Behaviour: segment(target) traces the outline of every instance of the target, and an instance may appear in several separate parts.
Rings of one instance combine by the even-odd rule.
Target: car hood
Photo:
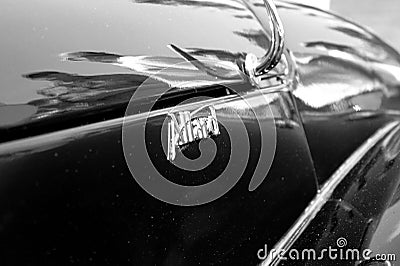
[[[253,14],[242,3],[235,1],[181,1],[177,0],[159,1],[145,0],[127,1],[89,0],[84,2],[76,0],[14,1],[2,1],[0,31],[4,37],[1,43],[0,82],[0,128],[15,137],[14,130],[24,129],[22,136],[30,135],[29,130],[30,125],[44,122],[54,124],[67,117],[79,121],[76,125],[107,119],[107,115],[89,120],[88,116],[99,114],[99,110],[111,113],[120,110],[111,116],[123,116],[123,110],[136,88],[151,76],[155,88],[163,84],[181,89],[208,86],[216,83],[216,77],[189,64],[182,66],[186,61],[179,49],[200,60],[216,60],[230,66],[223,70],[232,82],[241,80],[229,71],[235,68],[238,60],[249,52],[261,57],[269,47],[269,37]],[[365,82],[373,88],[381,88],[387,84],[398,84],[399,61],[397,52],[370,32],[339,17],[319,10],[300,5],[276,2],[285,28],[286,46],[293,54],[303,86],[291,88],[301,101],[313,107],[323,107],[344,97],[352,96],[365,92],[365,86],[359,86]],[[315,103],[315,91],[325,94],[326,84],[336,84],[346,84],[345,90],[337,90],[329,94],[326,103]],[[166,68],[172,69],[166,76],[158,75],[159,71]],[[263,2],[255,4],[262,12]],[[177,49],[171,49],[171,44],[176,45]],[[55,130],[66,126],[58,125]],[[318,78],[326,74],[326,78]]]

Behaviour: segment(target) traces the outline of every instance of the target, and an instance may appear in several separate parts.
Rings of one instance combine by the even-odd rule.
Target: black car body
[[[370,249],[377,254],[399,254],[398,207],[400,174],[400,103],[399,92],[400,56],[395,50],[369,31],[333,14],[303,5],[276,2],[285,33],[284,52],[278,64],[264,74],[262,83],[256,85],[242,76],[233,75],[221,65],[222,73],[201,63],[208,60],[238,65],[249,52],[261,58],[271,45],[271,35],[263,26],[264,4],[230,1],[155,1],[149,0],[127,1],[6,1],[1,4],[1,18],[0,107],[0,265],[267,265],[271,263],[321,265],[319,260],[284,260],[277,256],[258,256],[264,247],[288,250],[292,248],[321,250],[330,246],[337,247],[337,239],[346,238],[346,248],[361,250]],[[123,135],[125,125],[132,132],[142,132],[151,163],[172,182],[187,186],[196,186],[209,183],[225,170],[234,151],[243,156],[240,179],[227,193],[211,202],[194,206],[178,206],[161,201],[146,192],[135,180],[126,158]],[[206,104],[215,106],[219,123],[226,125],[213,140],[217,148],[214,161],[203,169],[193,172],[177,169],[165,156],[163,123],[171,109],[192,110]],[[254,190],[248,191],[258,164],[264,164],[264,155],[272,161],[269,170]],[[273,127],[272,156],[263,154],[263,137],[261,133],[264,127]],[[325,260],[324,265],[354,265],[367,259]],[[199,156],[199,142],[188,144],[182,154],[194,158]],[[134,111],[127,112],[128,103],[137,89],[144,86],[147,94],[134,100]],[[232,140],[229,136],[241,128],[247,131],[247,138]],[[256,100],[264,99],[252,110],[244,102]],[[248,142],[249,151],[236,150],[241,141]],[[135,165],[143,173],[147,173],[143,165]]]

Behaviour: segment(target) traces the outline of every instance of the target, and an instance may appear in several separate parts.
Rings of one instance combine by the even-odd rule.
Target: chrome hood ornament
[[[259,23],[266,36],[270,34],[270,45],[267,51],[263,57],[258,58],[252,53],[245,54],[244,58],[236,58],[236,63],[241,70],[245,72],[248,76],[253,84],[258,84],[262,77],[264,75],[274,68],[280,62],[284,49],[284,31],[282,23],[273,0],[263,0],[264,4],[263,6],[260,2],[254,2],[254,0],[241,0],[244,5],[252,14]],[[169,48],[178,54],[193,65],[199,70],[211,76],[222,79],[232,79],[237,78],[238,72],[234,70],[226,71],[221,75],[210,66],[194,57],[186,50],[174,44],[169,44]],[[267,13],[268,20],[265,19],[265,9]]]
[[[245,62],[245,67],[247,74],[251,77],[257,77],[261,76],[265,74],[275,67],[279,62],[283,53],[284,49],[284,32],[283,25],[280,18],[273,0],[263,0],[268,16],[268,24],[263,17],[265,16],[262,12],[264,8],[259,9],[259,3],[255,3],[251,0],[243,0],[243,2],[249,10],[259,22],[266,34],[270,32],[271,36],[271,44],[266,54],[261,58],[257,58],[252,54],[247,54]]]
[[[265,34],[270,34],[270,45],[265,55],[258,59],[254,54],[250,53],[246,54],[243,63],[243,70],[249,77],[252,83],[258,84],[263,75],[267,73],[277,65],[281,59],[284,49],[284,31],[282,23],[273,0],[264,0],[264,6],[259,2],[257,3],[252,0],[242,0],[247,9],[249,10],[259,23]],[[169,48],[184,58],[195,66],[195,67],[211,76],[224,79],[231,79],[237,76],[237,72],[234,71],[225,75],[220,75],[210,66],[208,66],[195,58],[188,52],[174,44],[170,44]],[[265,20],[265,8],[267,12],[268,21]]]

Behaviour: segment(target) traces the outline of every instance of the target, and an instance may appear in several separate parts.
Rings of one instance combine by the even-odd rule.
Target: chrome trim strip
[[[190,103],[180,105],[179,108],[174,107],[170,107],[149,112],[145,112],[117,118],[105,121],[96,122],[91,124],[50,132],[39,135],[13,140],[6,142],[0,144],[0,157],[6,154],[17,153],[22,152],[46,145],[50,146],[53,144],[66,142],[80,138],[87,135],[112,129],[118,127],[122,127],[123,123],[135,122],[135,121],[162,115],[166,115],[173,110],[178,111],[188,109],[194,106],[201,105],[214,105],[223,104],[238,97],[235,95],[229,95],[219,98],[208,99],[200,102]],[[276,87],[277,91],[285,88],[284,84]]]
[[[272,45],[269,49],[267,53],[264,57],[259,60],[259,65],[256,69],[256,75],[258,76],[263,74],[274,68],[279,62],[283,52],[284,46],[284,30],[283,25],[278,13],[275,5],[272,0],[264,0],[265,5],[270,19],[269,21],[271,33],[271,41]]]
[[[273,249],[279,252],[270,252],[267,258],[259,265],[262,266],[278,265],[280,261],[280,251],[288,251],[294,243],[300,236],[328,200],[329,200],[337,186],[341,183],[346,176],[363,157],[372,148],[388,133],[396,127],[400,125],[400,122],[396,121],[388,124],[378,130],[353,153],[333,174],[330,178],[318,192],[317,194],[294,224],[289,230],[274,247]]]
[[[217,106],[242,97],[250,96],[254,93],[270,94],[271,93],[287,91],[289,90],[288,85],[284,84],[268,87],[262,89],[246,92],[240,95],[229,95],[218,98],[209,99],[199,102],[183,104],[178,107],[180,108],[170,107],[149,112],[140,113],[113,119],[80,126],[42,134],[34,136],[13,140],[6,142],[0,144],[0,157],[6,154],[24,152],[41,146],[54,144],[65,141],[73,140],[93,133],[117,127],[122,127],[123,122],[127,123],[142,119],[149,118],[161,115],[166,115],[173,110],[178,111],[187,109],[196,108],[196,106],[211,105]]]

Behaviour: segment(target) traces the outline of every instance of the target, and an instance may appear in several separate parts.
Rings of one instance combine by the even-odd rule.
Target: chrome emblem
[[[177,148],[194,141],[211,137],[212,136],[216,136],[220,134],[220,132],[215,109],[211,106],[204,106],[192,112],[184,111],[168,114],[169,121],[168,122],[168,148],[167,159],[172,162],[175,158]]]

